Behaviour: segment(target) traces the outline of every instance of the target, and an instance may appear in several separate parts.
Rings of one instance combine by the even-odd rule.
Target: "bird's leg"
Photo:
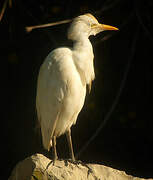
[[[87,169],[88,167],[88,174],[91,173],[93,173],[92,169],[86,164],[80,161],[76,161],[74,155],[72,142],[71,135],[71,130],[69,129],[66,133],[66,135],[69,147],[70,154],[72,161],[70,160],[66,160],[66,162],[65,160],[66,166],[68,162],[73,163],[77,166],[80,167],[78,165],[80,164],[86,167]]]
[[[69,148],[70,156],[73,162],[75,161],[75,159],[74,155],[72,142],[71,135],[71,130],[69,129],[66,133],[66,135],[68,143]]]
[[[56,148],[56,136],[53,136],[52,142],[53,144],[53,162],[55,162],[58,158]]]

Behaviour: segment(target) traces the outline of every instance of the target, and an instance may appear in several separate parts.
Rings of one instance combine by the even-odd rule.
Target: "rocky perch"
[[[14,168],[10,177],[9,176],[9,180],[88,180],[139,180],[145,180],[142,178],[134,177],[126,174],[124,171],[117,170],[103,165],[93,164],[75,163],[77,164],[69,162],[71,161],[57,160],[54,165],[53,162],[42,154],[35,154],[18,163],[15,168]],[[147,179],[149,180],[153,180],[153,179]]]

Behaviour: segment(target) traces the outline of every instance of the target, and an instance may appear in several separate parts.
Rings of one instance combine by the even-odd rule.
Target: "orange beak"
[[[103,30],[120,30],[116,27],[114,27],[109,25],[101,24]]]

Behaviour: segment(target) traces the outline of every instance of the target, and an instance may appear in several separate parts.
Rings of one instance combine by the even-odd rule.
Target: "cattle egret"
[[[97,19],[92,15],[88,13],[74,18],[68,30],[68,38],[74,42],[72,48],[66,47],[61,47],[56,49],[49,53],[41,67],[39,72],[37,86],[36,106],[37,110],[38,120],[41,130],[43,146],[49,151],[51,146],[53,149],[54,161],[58,158],[56,150],[56,138],[62,135],[62,134],[66,134],[67,139],[69,147],[70,155],[73,161],[75,161],[71,137],[71,126],[76,124],[77,117],[81,110],[84,104],[86,93],[86,87],[88,86],[90,91],[92,82],[95,77],[93,60],[94,58],[93,49],[89,37],[91,35],[95,35],[103,31],[108,30],[118,30],[118,28],[111,26],[103,24],[98,23]]]

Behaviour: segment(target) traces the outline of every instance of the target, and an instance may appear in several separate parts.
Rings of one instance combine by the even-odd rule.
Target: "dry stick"
[[[101,9],[96,11],[95,13],[98,14],[103,13],[105,11],[111,10],[110,9],[115,7],[121,0],[117,0],[113,2],[112,3],[107,5],[107,1],[106,1]],[[106,4],[106,5],[105,6],[105,4]]]
[[[137,6],[136,7],[135,9],[137,10],[135,10],[138,21],[140,25],[141,25],[145,32],[153,43],[153,39],[152,35],[148,29],[145,25],[139,12],[139,10]]]
[[[9,8],[12,8],[12,0],[9,0]]]
[[[119,33],[119,31],[116,31],[112,32],[112,33],[105,36],[101,39],[97,40],[99,41],[94,42],[94,45],[97,45],[102,42],[107,40],[118,33]],[[119,26],[119,30],[123,30],[121,29],[124,28],[131,20],[134,16],[135,15],[134,12],[131,12],[131,13],[125,21],[124,23]]]
[[[5,0],[3,6],[3,7],[0,14],[0,22],[2,19],[7,5],[8,0]]]
[[[27,26],[26,29],[27,32],[30,32],[34,29],[48,27],[58,25],[68,23],[72,21],[71,19],[67,19],[67,20],[60,21],[46,24],[39,25],[33,26]]]
[[[26,33],[27,31],[28,33],[32,31],[34,29],[47,27],[63,24],[68,23],[72,21],[72,19],[69,19],[65,20],[52,23],[45,24],[32,26],[28,26],[24,29],[26,29]],[[116,0],[116,2],[109,5],[109,6],[102,8],[102,11],[106,11],[111,8],[121,0]],[[95,12],[97,13],[100,11]]]

